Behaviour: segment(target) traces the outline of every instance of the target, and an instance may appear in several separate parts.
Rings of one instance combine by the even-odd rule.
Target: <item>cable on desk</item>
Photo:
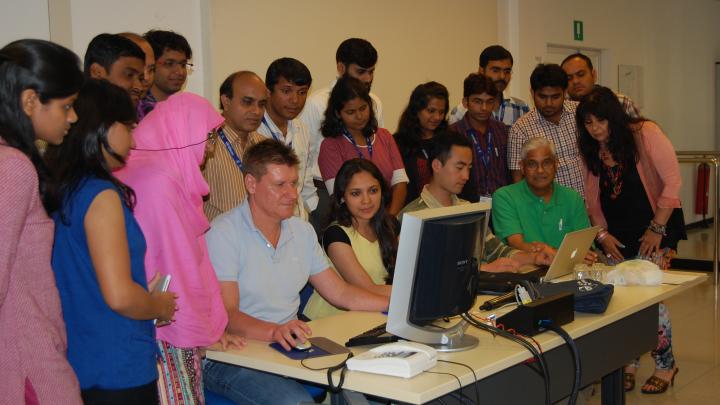
[[[307,366],[304,362],[308,357],[302,359],[300,363],[304,368],[314,371],[318,371],[327,370],[328,391],[329,390],[334,393],[338,393],[341,392],[347,370],[346,364],[349,359],[353,357],[353,353],[351,351],[347,356],[342,362],[332,366],[319,368],[314,368]],[[333,382],[332,377],[333,372],[340,370],[340,378],[338,383],[336,386]]]
[[[550,382],[548,369],[543,356],[531,343],[520,337],[502,329],[480,322],[467,312],[461,316],[465,321],[479,329],[489,332],[494,335],[499,335],[509,340],[516,342],[526,348],[533,356],[538,363],[540,367],[545,389],[545,401],[546,405],[550,405]]]
[[[480,404],[480,401],[479,390],[477,385],[478,379],[477,381],[477,376],[473,368],[468,365],[458,362],[446,360],[442,360],[438,359],[437,362],[441,362],[446,363],[458,365],[468,368],[471,372],[473,376],[474,382],[474,387],[476,399],[476,403]]]
[[[567,405],[575,405],[578,397],[581,375],[581,367],[580,358],[577,347],[574,341],[564,329],[548,320],[540,321],[540,326],[553,331],[561,337],[566,343],[571,354],[574,365],[574,378],[570,397]]]
[[[463,394],[462,389],[462,384],[458,376],[452,373],[447,372],[429,371],[425,370],[424,373],[436,374],[445,375],[449,375],[455,378],[458,383],[460,390],[459,388],[459,392],[460,398],[459,399],[461,403],[464,403],[466,398],[471,403],[473,403],[473,401],[465,395]],[[453,395],[453,393],[448,394],[456,398],[457,397]]]

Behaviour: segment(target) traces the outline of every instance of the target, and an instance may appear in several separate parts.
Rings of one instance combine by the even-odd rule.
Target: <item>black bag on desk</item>
[[[605,312],[608,306],[614,291],[614,286],[610,284],[604,284],[595,280],[589,279],[583,279],[554,283],[522,283],[523,286],[527,288],[531,298],[535,299],[557,294],[564,292],[570,292],[574,294],[575,298],[575,305],[574,309],[578,312],[599,314]]]

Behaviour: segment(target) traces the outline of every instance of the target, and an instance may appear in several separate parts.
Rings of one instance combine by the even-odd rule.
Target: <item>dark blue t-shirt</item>
[[[67,330],[68,348],[67,356],[79,380],[81,388],[120,389],[136,387],[157,380],[155,330],[151,320],[133,320],[117,313],[108,306],[103,298],[89,252],[84,225],[85,216],[92,202],[99,193],[108,189],[119,191],[111,182],[90,177],[83,180],[76,191],[63,202],[62,210],[65,214],[65,224],[58,211],[54,213],[55,233],[52,261]],[[147,289],[144,261],[146,245],[142,231],[128,208],[123,203],[123,210],[130,255],[132,281]]]

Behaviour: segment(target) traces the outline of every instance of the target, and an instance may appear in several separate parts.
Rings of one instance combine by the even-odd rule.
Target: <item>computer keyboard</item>
[[[381,344],[390,343],[398,341],[398,337],[389,333],[385,329],[386,323],[377,326],[360,334],[349,339],[345,344],[346,347]]]

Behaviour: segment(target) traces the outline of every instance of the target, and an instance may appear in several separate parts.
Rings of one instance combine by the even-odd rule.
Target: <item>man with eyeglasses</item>
[[[524,177],[521,181],[498,189],[493,195],[493,223],[496,235],[505,243],[517,249],[530,252],[545,251],[553,254],[561,243],[566,233],[587,228],[590,224],[583,199],[577,191],[559,184],[554,181],[558,165],[555,146],[552,141],[542,137],[535,137],[528,140],[522,145],[521,154],[520,169]],[[589,262],[594,262],[597,257],[591,250],[587,258]]]
[[[154,76],[154,83],[141,102],[141,107],[145,115],[153,109],[156,102],[167,100],[169,96],[182,90],[187,78],[188,74],[192,72],[192,63],[187,62],[192,58],[192,50],[187,40],[181,35],[171,31],[152,30],[142,35],[151,45],[156,58]]]
[[[519,119],[523,115],[530,111],[527,103],[521,99],[509,96],[506,97],[504,93],[508,86],[512,77],[513,58],[510,52],[500,45],[493,45],[484,49],[480,55],[478,73],[484,75],[492,80],[500,94],[498,99],[500,100],[493,114],[493,118],[505,124],[507,129]],[[449,122],[451,124],[461,120],[468,109],[462,104],[455,107],[450,113]]]
[[[471,141],[473,148],[473,161],[469,179],[459,196],[464,199],[474,202],[478,201],[480,196],[489,196],[498,188],[507,185],[510,181],[510,175],[506,161],[507,153],[507,130],[504,124],[492,117],[500,95],[492,80],[481,74],[472,73],[464,80],[462,104],[467,110],[462,119],[448,127],[452,131],[457,132],[465,136]]]

